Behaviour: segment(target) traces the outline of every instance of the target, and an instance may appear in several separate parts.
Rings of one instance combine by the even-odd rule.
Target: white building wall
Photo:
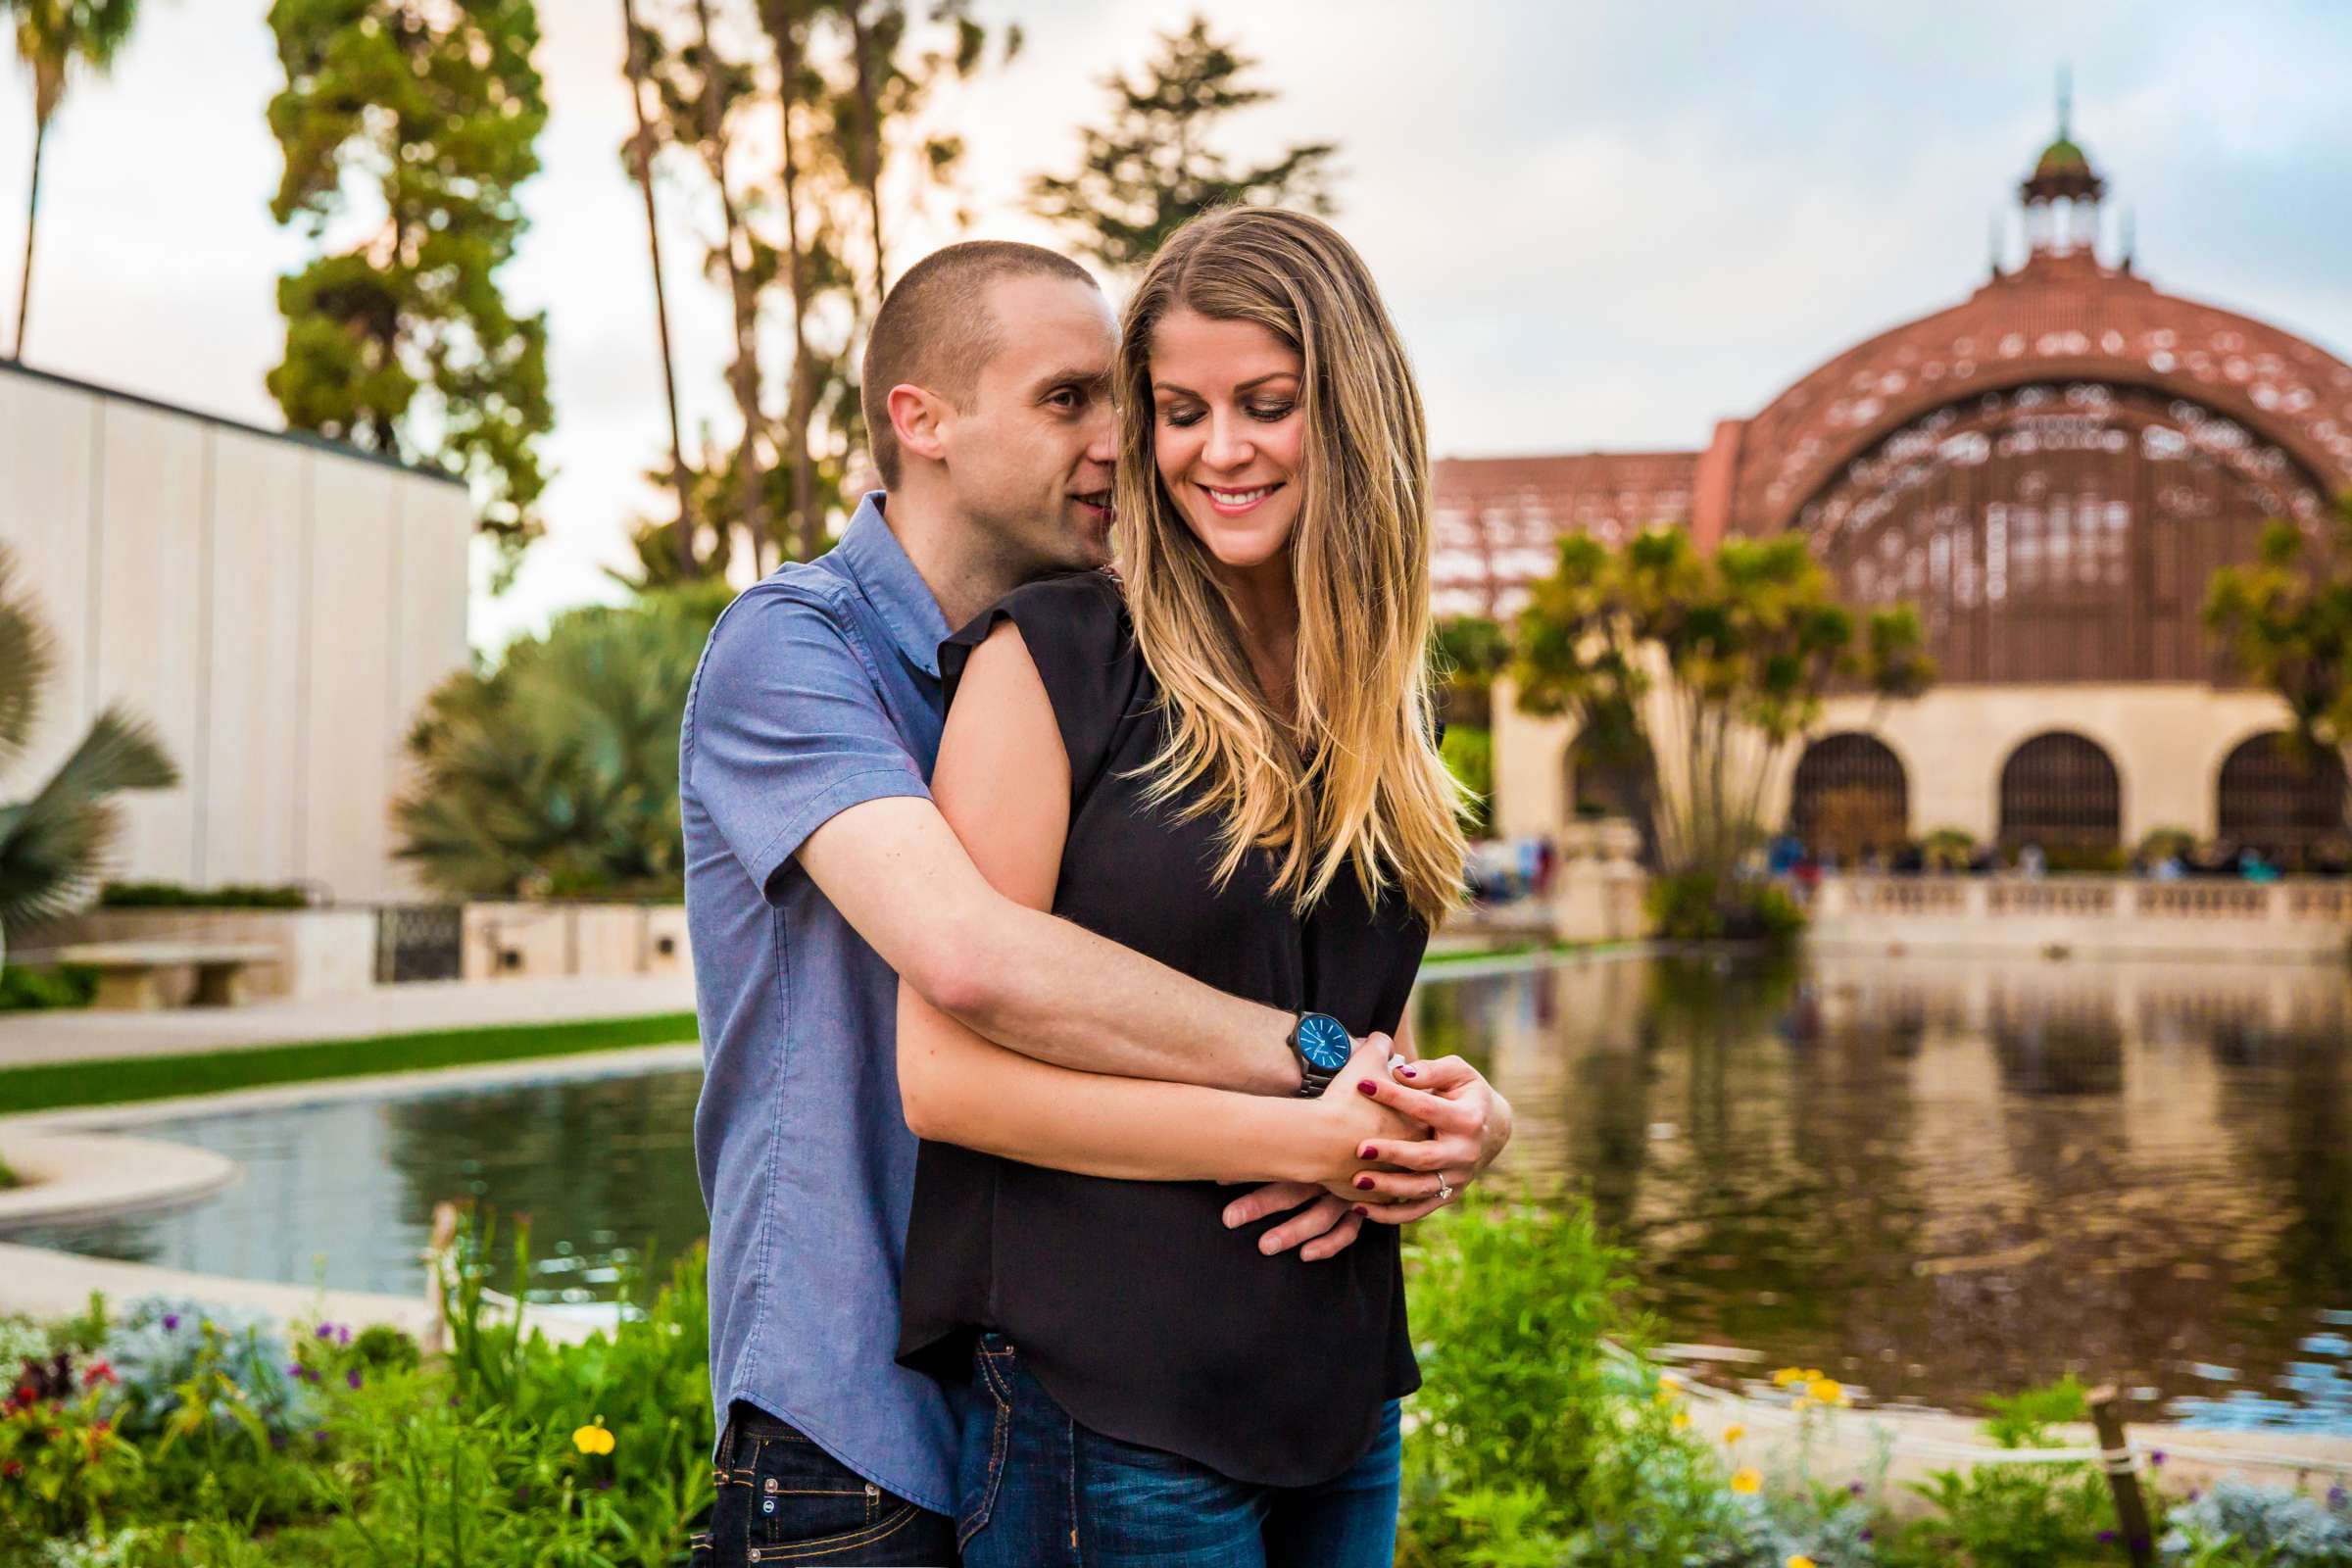
[[[426,692],[466,662],[470,503],[463,487],[313,442],[284,438],[29,372],[0,368],[0,535],[58,641],[59,667],[31,755],[0,782],[0,799],[20,798],[48,773],[107,703],[120,702],[154,728],[183,775],[177,790],[125,796],[115,876],[199,884],[311,882],[345,903],[410,895],[416,884],[393,858],[389,807],[402,779],[401,743]]]

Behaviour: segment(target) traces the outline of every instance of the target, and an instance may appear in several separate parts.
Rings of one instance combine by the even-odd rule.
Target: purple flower
[[[2165,1464],[2167,1455],[2163,1449],[2156,1449],[2150,1453],[2150,1462],[2153,1467],[2160,1468]]]
[[[2341,1485],[2331,1486],[2328,1494],[2328,1503],[2329,1507],[2339,1509],[2345,1507],[2348,1501],[2352,1501],[2352,1494]]]
[[[1875,1540],[1875,1529],[1865,1528],[1859,1534],[1858,1539],[1864,1543],[1869,1543]]]
[[[348,1326],[337,1326],[337,1345],[347,1347],[351,1340],[351,1333]]]
[[[2115,1543],[2120,1538],[2115,1530],[2100,1530],[2097,1535],[2097,1541],[2104,1544]]]
[[[335,1336],[335,1327],[331,1323],[321,1322],[318,1327],[316,1332],[318,1339],[322,1341],[332,1341]]]
[[[347,1373],[346,1380],[348,1387],[353,1390],[359,1390],[364,1383],[360,1369],[354,1368]]]
[[[285,1369],[288,1376],[299,1380],[308,1377],[308,1369],[298,1362],[288,1363]]]
[[[1850,1494],[1857,1497],[1862,1496],[1866,1491],[1864,1484],[1858,1480],[1850,1481],[1847,1489]]]
[[[180,1321],[179,1315],[175,1313],[166,1313],[162,1320],[162,1325],[168,1332],[176,1330]]]

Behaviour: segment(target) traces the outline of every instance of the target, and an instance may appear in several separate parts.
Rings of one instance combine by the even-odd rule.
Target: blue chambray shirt
[[[690,690],[680,741],[687,905],[706,1073],[694,1123],[698,1171],[710,1221],[709,1267],[712,1392],[718,1421],[738,1398],[792,1424],[866,1480],[936,1512],[953,1512],[956,1438],[945,1395],[931,1379],[896,1365],[901,1265],[918,1144],[903,1120],[895,1064],[896,975],[808,878],[793,855],[811,832],[840,810],[880,797],[926,797],[944,720],[937,649],[949,632],[939,606],[885,521],[880,493],[866,495],[837,547],[813,563],[788,564],[739,597],[717,620]]]

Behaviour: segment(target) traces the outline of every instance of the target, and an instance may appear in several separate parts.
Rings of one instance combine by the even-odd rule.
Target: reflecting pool
[[[2352,1430],[2352,979],[2323,966],[2154,965],[1821,957],[1801,966],[1631,958],[1425,985],[1415,1006],[1421,1050],[1471,1055],[1513,1097],[1520,1132],[1495,1180],[1532,1193],[1582,1192],[1634,1255],[1642,1296],[1667,1339],[1702,1348],[1702,1373],[1736,1383],[1791,1362],[1830,1369],[1870,1401],[1964,1407],[2067,1371],[2132,1390],[2140,1411],[2216,1424]],[[648,1249],[669,1253],[705,1232],[690,1141],[699,1074],[685,1069],[185,1118],[137,1130],[220,1151],[246,1167],[242,1185],[185,1209],[98,1224],[19,1232],[7,1238],[204,1272],[401,1293],[422,1290],[418,1258],[437,1200],[470,1196],[532,1218],[532,1295],[569,1300],[604,1298]]]

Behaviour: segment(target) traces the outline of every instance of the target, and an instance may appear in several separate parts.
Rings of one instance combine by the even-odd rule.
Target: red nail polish
[[[1366,1160],[1372,1160],[1378,1157],[1375,1146],[1368,1145],[1359,1150],[1359,1158]]]
[[[1413,1078],[1416,1074],[1416,1070],[1412,1067],[1408,1065],[1399,1069],[1400,1076],[1407,1078]]]
[[[1368,1191],[1374,1187],[1374,1181],[1368,1176],[1359,1176],[1354,1184],[1357,1189]]]
[[[1356,1216],[1363,1217],[1368,1217],[1368,1208],[1364,1205],[1358,1204],[1353,1206],[1352,1211]]]
[[[1359,1092],[1367,1096],[1371,1096],[1377,1093],[1376,1086],[1368,1079],[1358,1081]]]

